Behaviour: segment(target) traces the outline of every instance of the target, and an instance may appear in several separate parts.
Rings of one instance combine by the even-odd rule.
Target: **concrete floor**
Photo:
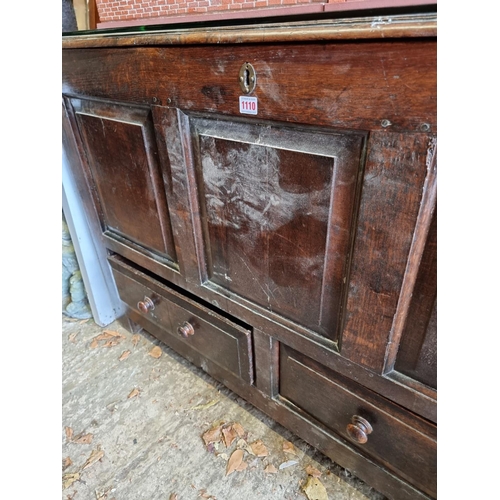
[[[63,383],[62,430],[63,484],[62,499],[67,500],[192,500],[196,499],[239,500],[253,499],[274,500],[303,500],[308,498],[302,490],[308,478],[307,465],[316,468],[330,500],[381,500],[385,498],[224,387],[201,370],[193,366],[146,332],[134,336],[116,322],[103,329],[90,320],[85,322],[62,317]],[[260,439],[267,448],[268,456],[259,458],[245,452],[246,469],[226,475],[227,461],[238,445],[238,437],[227,449],[222,442],[207,447],[202,438],[203,433],[222,422],[240,424],[245,432],[244,439],[249,445]],[[288,440],[294,445],[296,455],[284,452],[283,445]],[[93,342],[105,329],[117,333]],[[158,358],[149,354],[155,346],[160,346]],[[269,463],[277,469],[277,473],[264,472]],[[282,469],[279,465],[292,460],[298,463]],[[127,351],[131,353],[120,361],[120,356]]]

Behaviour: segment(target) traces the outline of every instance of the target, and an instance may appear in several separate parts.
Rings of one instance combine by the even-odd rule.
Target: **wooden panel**
[[[406,15],[389,15],[385,16],[327,19],[307,21],[297,21],[289,20],[285,23],[240,25],[238,19],[235,26],[207,25],[201,28],[180,29],[175,26],[140,33],[140,38],[133,33],[126,37],[119,33],[96,33],[83,36],[67,36],[63,38],[63,48],[100,47],[118,47],[199,44],[238,44],[252,42],[259,43],[301,41],[305,42],[362,39],[383,39],[407,37],[435,37],[437,33],[437,18],[430,4],[437,3],[420,0],[414,0],[411,5],[427,4],[430,12]],[[349,11],[370,9],[375,5],[357,2],[356,4],[324,4],[325,12],[340,9]],[[376,7],[388,7],[392,0],[381,0]],[[395,0],[393,6],[401,7],[403,3],[410,5],[403,0]],[[161,18],[161,22],[176,23],[178,19]],[[148,22],[159,22],[160,20],[153,19]],[[259,13],[266,18],[267,12]],[[258,12],[252,12],[253,17]],[[144,18],[141,22],[147,22]]]
[[[394,322],[390,341],[388,345],[385,371],[390,376],[432,397],[436,397],[437,370],[437,306],[436,302],[437,284],[437,143],[433,142],[429,148],[427,160],[427,175],[424,187],[421,204]],[[396,367],[396,371],[392,371]]]
[[[169,32],[80,38],[65,45],[74,48],[63,51],[63,92],[67,100],[87,109],[76,113],[91,167],[86,169],[106,231],[105,245],[125,258],[110,256],[130,318],[232,389],[392,499],[402,500],[435,496],[436,427],[427,419],[436,419],[433,366],[435,344],[433,282],[428,276],[434,272],[433,226],[427,235],[427,201],[430,151],[437,131],[435,14],[401,19],[354,19],[323,21],[294,26],[174,29]],[[137,184],[139,195],[129,194],[130,204],[139,205],[139,216],[109,193],[109,204],[98,202],[107,195],[104,179],[96,179],[93,157],[115,151],[120,143],[127,143],[116,155],[137,157],[136,172],[146,172]],[[250,61],[257,73],[258,116],[252,117],[239,113],[239,68]],[[374,429],[365,445],[354,443],[345,430],[353,413],[369,419]],[[140,313],[135,306],[145,292],[161,300],[151,313]],[[184,340],[174,330],[185,320],[195,323],[195,336]],[[152,212],[160,214],[145,232],[140,222]],[[118,170],[107,157],[103,170],[109,178]]]
[[[200,234],[199,211],[193,170],[185,167],[192,163],[191,139],[189,128],[189,119],[184,113],[173,108],[167,108],[155,107],[155,121],[157,132],[163,139],[165,147],[165,153],[163,160],[169,163],[171,171],[171,187],[169,193],[169,197],[173,202],[175,209],[172,214],[173,227],[175,236],[180,246],[179,255],[186,281],[197,288],[202,280],[202,273],[198,263],[202,261],[202,254],[203,250],[195,240],[195,234]]]
[[[346,310],[346,321],[341,340],[341,355],[378,373],[383,372],[387,346],[402,284],[420,205],[427,170],[426,163],[431,138],[425,134],[411,135],[401,135],[390,133],[375,133],[371,135],[364,177]]]
[[[97,203],[100,209],[103,228],[111,237],[114,233],[119,239],[124,238],[141,247],[159,254],[171,261],[176,262],[176,255],[162,174],[157,160],[158,156],[151,116],[148,109],[118,104],[111,104],[85,100],[73,99],[72,103],[82,137],[93,184],[97,197]]]
[[[198,118],[191,118],[193,148],[202,223],[208,281],[296,322],[331,339],[336,339],[351,238],[351,227],[354,217],[361,170],[364,135],[312,129],[290,128],[274,124],[259,124]]]
[[[254,328],[253,333],[254,347],[256,363],[256,387],[266,395],[270,397],[274,397],[278,395],[279,389],[278,385],[279,375],[279,342],[275,339],[264,333],[261,330]]]
[[[259,118],[368,130],[383,130],[382,120],[390,121],[389,130],[419,131],[425,122],[433,133],[437,130],[436,111],[437,96],[436,85],[436,44],[434,40],[409,40],[366,43],[360,42],[265,45],[267,44],[224,46],[163,47],[130,47],[126,49],[79,49],[63,51],[63,92],[68,95],[93,96],[122,101],[172,106],[181,109],[238,115],[240,90],[238,79],[239,70],[243,63],[250,62],[256,70],[257,86],[253,94],[259,101]]]
[[[285,346],[280,345],[280,395],[293,403],[324,425],[352,443],[363,452],[382,461],[386,467],[394,471],[430,495],[436,496],[436,444],[435,427],[415,418],[414,422],[417,428],[411,426],[407,416],[401,415],[397,408],[354,383],[349,381]],[[372,425],[372,430],[364,444],[357,443],[346,430],[354,415],[364,418]]]
[[[114,275],[121,298],[129,307],[172,335],[177,336],[188,348],[193,349],[248,383],[253,383],[253,362],[251,346],[251,332],[250,328],[244,328],[209,310],[197,303],[141,273],[125,263],[119,257],[110,257]],[[144,301],[144,297],[148,297],[153,302],[154,307],[146,313],[138,311],[138,302]],[[193,327],[192,334],[185,338],[180,335],[178,329],[183,326],[186,322]]]
[[[395,369],[404,374],[435,389],[437,388],[437,213],[435,211],[420,265],[406,321],[406,326],[402,334],[396,360]]]

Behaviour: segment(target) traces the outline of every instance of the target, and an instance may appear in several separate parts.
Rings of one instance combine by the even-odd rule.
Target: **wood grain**
[[[254,377],[253,356],[251,345],[251,330],[242,327],[194,302],[157,282],[115,257],[110,257],[110,262],[112,266],[115,279],[123,301],[127,304],[129,308],[139,310],[136,305],[146,296],[150,297],[155,304],[154,308],[145,313],[141,312],[150,321],[162,326],[173,336],[178,336],[189,348],[202,354],[233,374],[252,385]],[[192,326],[193,334],[187,337],[180,336],[178,329],[186,322]]]
[[[241,25],[224,27],[180,29],[176,27],[156,32],[136,32],[141,37],[134,37],[134,31],[127,36],[108,33],[63,37],[63,48],[70,49],[85,47],[115,47],[159,45],[224,44],[284,42],[297,41],[303,42],[360,39],[370,39],[412,37],[435,37],[437,33],[436,13],[422,14],[418,15],[401,15],[368,17],[356,19],[338,19],[306,22],[298,21],[281,24],[260,24],[247,26]]]
[[[413,240],[401,292],[390,341],[388,345],[385,371],[390,372],[396,363],[398,369],[435,389],[437,381],[436,362],[437,323],[436,319],[437,267],[437,149],[434,140],[429,147],[427,161],[428,171]]]
[[[367,420],[373,429],[364,444],[357,444],[361,450],[382,461],[385,466],[401,475],[423,489],[427,494],[435,496],[437,468],[436,459],[436,440],[421,433],[396,418],[393,409],[385,402],[376,400],[375,394],[370,395],[361,388],[351,384],[336,374],[326,370],[297,352],[281,345],[280,352],[280,395],[289,400],[335,432],[355,443],[347,429],[354,415],[358,415]],[[428,434],[433,431],[426,428]]]
[[[364,134],[341,133],[324,129],[287,127],[277,124],[256,125],[251,123],[199,117],[191,119],[193,165],[186,162],[186,168],[195,170],[196,188],[199,198],[199,223],[203,233],[197,246],[205,249],[201,267],[207,271],[206,279],[275,313],[286,317],[333,340],[337,339],[340,308],[343,298],[346,266],[352,238],[351,233],[363,163]]]
[[[90,215],[97,223],[133,327],[142,327],[390,498],[400,500],[435,497],[436,410],[434,301],[436,240],[434,142],[437,132],[436,13],[412,15],[307,21],[286,25],[205,27],[147,32],[64,37],[63,82],[66,142],[71,145],[70,158]],[[238,74],[246,61],[256,69],[257,85],[251,96],[258,99],[258,116],[240,114]],[[374,431],[361,436],[364,445],[353,441],[346,430],[354,416],[365,419]],[[136,309],[139,300],[150,306]]]
[[[386,350],[403,280],[421,201],[423,187],[426,176],[427,149],[431,138],[423,134],[413,135],[400,135],[388,133],[372,134],[368,153],[362,192],[346,309],[346,321],[341,341],[341,354],[347,358],[378,373],[383,373]]]
[[[84,49],[63,51],[63,92],[68,95],[97,97],[110,100],[132,102],[144,105],[164,105],[188,111],[213,112],[228,115],[239,115],[238,97],[241,93],[238,81],[239,69],[244,62],[250,62],[256,70],[258,84],[253,94],[259,101],[259,118],[361,130],[385,130],[383,119],[391,123],[386,130],[420,132],[423,124],[427,124],[430,131],[436,132],[436,44],[434,40],[417,39],[408,41],[387,41],[367,43],[353,41],[341,44],[307,44],[211,46],[181,47],[131,47],[125,50],[115,49]]]

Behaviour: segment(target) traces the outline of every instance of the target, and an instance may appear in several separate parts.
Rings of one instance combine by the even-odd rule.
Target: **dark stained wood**
[[[402,287],[397,311],[395,317],[391,341],[388,345],[388,358],[386,362],[386,371],[392,370],[395,364],[397,370],[435,389],[437,382],[437,319],[436,314],[437,276],[437,155],[435,144],[431,143],[428,153],[428,172],[419,215]]]
[[[425,134],[411,135],[401,135],[390,133],[377,133],[372,135],[367,157],[351,272],[346,310],[346,320],[341,342],[341,354],[349,359],[378,373],[383,373],[386,350],[402,284],[421,200],[426,173],[427,149],[431,138]]]
[[[411,16],[307,22],[287,26],[202,28],[129,35],[92,35],[64,40],[63,63],[64,127],[69,156],[90,216],[100,230],[132,328],[143,327],[185,357],[393,500],[423,499],[436,496],[435,288],[436,224],[435,213],[436,59],[435,14]],[[258,116],[240,114],[238,72],[245,61],[251,63],[257,75]],[[131,179],[123,174],[123,163],[133,172]]]
[[[401,339],[395,365],[395,369],[437,390],[437,271],[437,256],[436,252],[437,240],[437,234],[436,211],[432,221],[414,289],[411,303],[408,312],[406,326]]]
[[[253,335],[255,358],[260,361],[256,366],[256,387],[266,395],[273,398],[277,396],[279,392],[279,375],[278,371],[279,363],[279,342],[274,338],[259,330],[254,328]]]
[[[144,328],[184,357],[211,375],[230,389],[243,397],[252,404],[261,409],[274,419],[297,434],[338,463],[342,464],[353,474],[361,477],[376,489],[384,493],[389,499],[400,500],[428,500],[430,497],[412,486],[387,469],[383,469],[374,461],[351,447],[348,442],[328,432],[318,423],[313,423],[309,417],[297,408],[291,408],[280,400],[273,400],[254,387],[233,376],[218,365],[198,352],[193,350],[178,336],[171,335],[162,327],[140,314],[137,310],[129,309],[126,314],[134,321],[141,324]]]
[[[74,117],[71,112],[71,107],[65,99],[62,100],[62,143],[64,151],[68,158],[68,163],[75,178],[75,182],[81,199],[84,205],[85,209],[92,232],[98,241],[102,233],[102,229],[92,195],[88,186],[86,177],[84,173],[84,166],[82,163],[82,154],[79,147],[81,143],[77,140],[76,133],[76,125],[74,122]]]
[[[336,341],[345,280],[346,265],[352,239],[351,232],[360,180],[365,135],[313,129],[291,128],[268,124],[264,126],[213,119],[192,118],[191,123],[193,143],[193,166],[186,161],[187,166],[196,170],[197,190],[200,198],[199,225],[203,227],[203,240],[196,246],[206,250],[201,266],[208,273],[205,279],[291,320]]]
[[[375,393],[370,394],[334,373],[323,368],[304,356],[282,345],[280,349],[280,395],[298,406],[330,429],[353,442],[365,452],[379,459],[388,467],[431,495],[436,495],[436,441],[397,419],[390,404],[384,400],[377,401]],[[369,434],[364,430],[364,439],[360,438],[361,432],[353,440],[350,427],[354,416],[361,416],[373,429]]]
[[[369,422],[364,418],[354,414],[351,418],[351,422],[347,425],[346,430],[347,433],[351,439],[360,444],[365,444],[368,439],[368,435],[373,432],[373,428]]]
[[[152,322],[162,326],[171,334],[179,336],[190,348],[199,352],[236,376],[241,378],[251,385],[253,381],[253,356],[251,346],[251,330],[245,329],[217,314],[167,288],[119,260],[111,257],[110,259],[121,298],[131,309],[135,309],[145,316]],[[140,307],[140,303],[146,299],[155,304],[144,312]],[[190,335],[184,335],[182,328],[186,328],[186,322],[192,331]]]
[[[259,103],[259,118],[365,130],[383,130],[382,121],[387,119],[391,124],[387,129],[418,132],[426,122],[432,131],[437,131],[436,110],[436,45],[433,40],[391,41],[367,43],[349,42],[342,45],[342,50],[333,44],[313,44],[253,45],[181,47],[131,47],[126,50],[100,49],[63,50],[63,92],[68,95],[91,96],[114,100],[176,107],[183,110],[208,111],[238,116],[240,90],[238,76],[241,65],[248,60],[255,68],[258,84],[254,93]]]
[[[157,153],[149,110],[128,105],[114,105],[93,101],[73,99],[71,102],[75,112],[97,197],[97,203],[101,210],[103,229],[110,232],[131,240],[135,243],[161,255],[172,262],[176,262],[176,254],[173,242],[164,187],[157,161]]]
[[[199,297],[232,315],[265,332],[273,338],[289,345],[319,362],[394,401],[411,411],[423,416],[433,422],[437,422],[437,408],[435,394],[422,391],[422,387],[415,388],[411,380],[406,377],[402,383],[394,383],[396,372],[391,372],[384,376],[374,376],[373,372],[369,371],[350,361],[338,353],[335,343],[329,341],[324,337],[312,333],[308,330],[262,309],[240,297],[227,292],[223,289],[208,284],[200,287],[192,287],[188,285],[188,289]]]
[[[100,35],[88,35],[84,37],[66,37],[63,41],[63,48],[68,49],[86,47],[121,47],[141,45],[166,45],[209,44],[226,44],[256,42],[261,43],[265,42],[316,41],[360,39],[394,38],[409,37],[435,37],[437,33],[436,14],[382,16],[357,19],[342,19],[306,22],[290,22],[285,24],[240,26],[236,27],[193,28],[181,30],[175,28],[155,33],[141,33],[141,37],[137,40],[133,37],[116,36],[112,34]]]

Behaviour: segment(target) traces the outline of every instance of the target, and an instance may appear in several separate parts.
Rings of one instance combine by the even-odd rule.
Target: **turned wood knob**
[[[194,327],[188,322],[184,322],[183,324],[178,327],[177,331],[182,337],[187,338],[195,334]]]
[[[150,310],[154,310],[155,306],[155,305],[152,299],[146,296],[145,296],[143,300],[138,302],[137,307],[142,313],[147,314]]]
[[[351,419],[351,423],[347,425],[346,431],[351,438],[355,441],[360,444],[366,443],[368,439],[368,435],[374,430],[368,421],[360,416],[354,415]]]

